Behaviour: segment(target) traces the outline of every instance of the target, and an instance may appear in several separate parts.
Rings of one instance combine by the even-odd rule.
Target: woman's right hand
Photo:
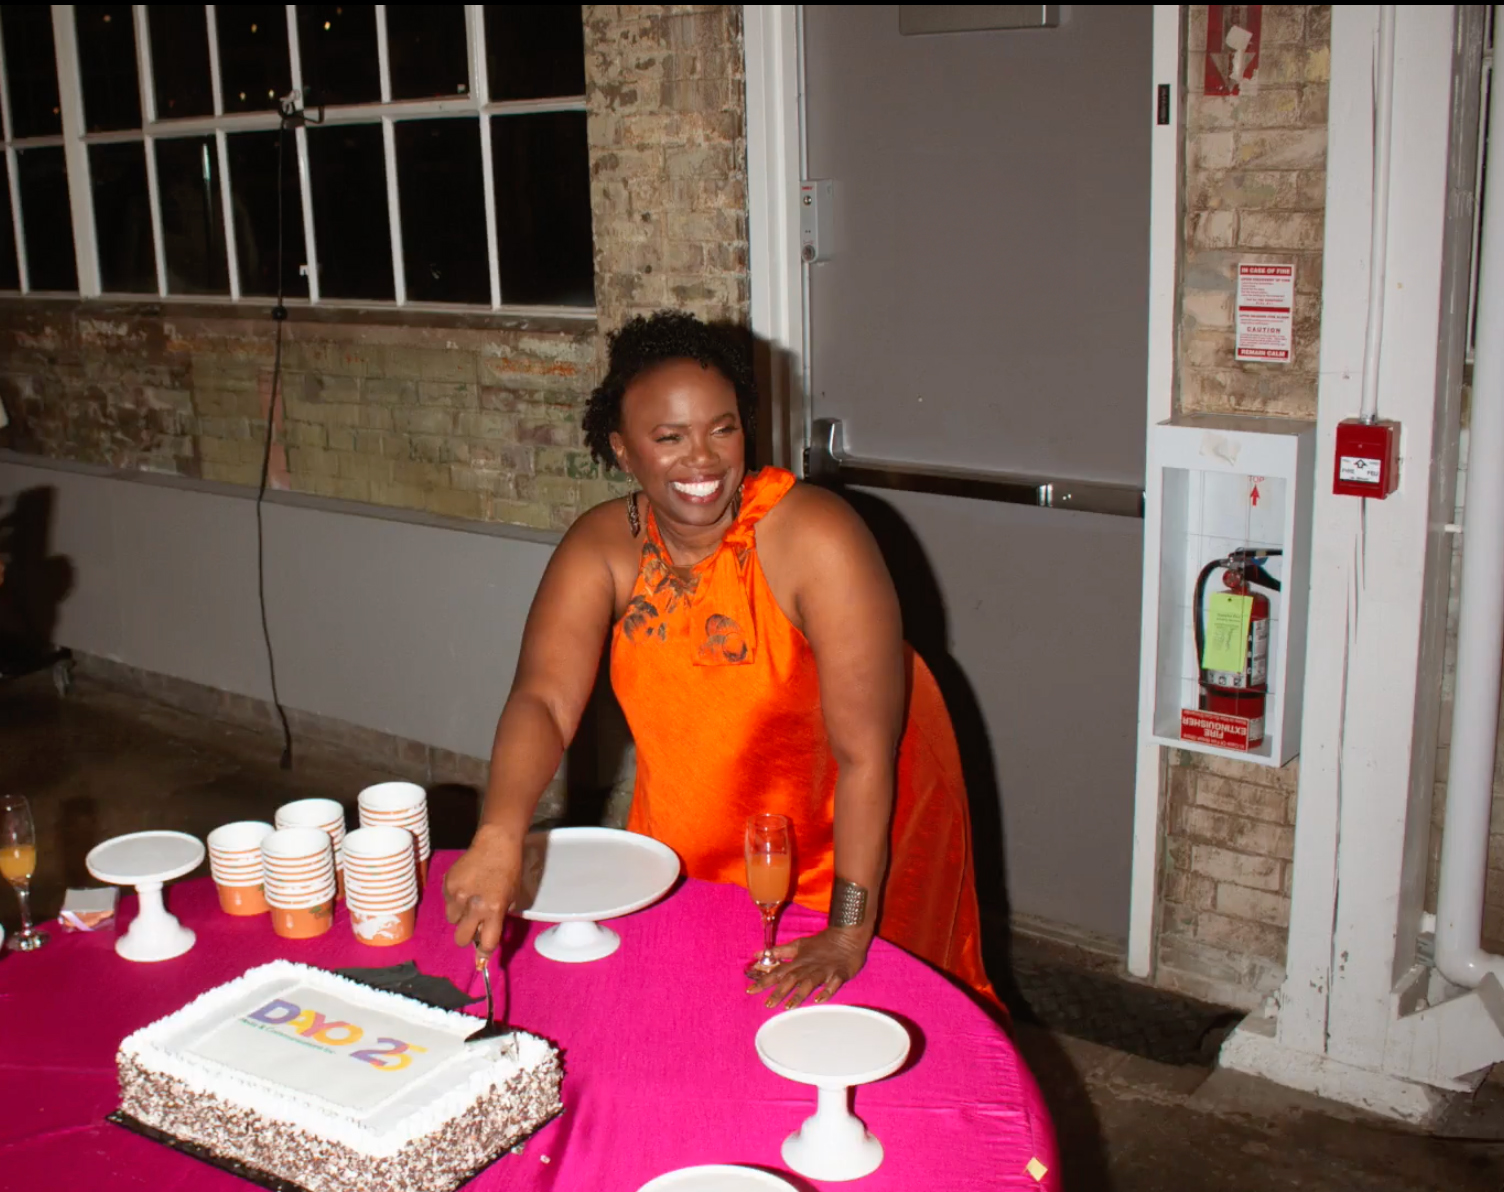
[[[454,939],[457,946],[466,947],[475,944],[482,958],[487,958],[499,948],[507,910],[515,895],[522,863],[522,841],[482,824],[469,848],[447,872],[444,887],[447,920],[456,926]]]

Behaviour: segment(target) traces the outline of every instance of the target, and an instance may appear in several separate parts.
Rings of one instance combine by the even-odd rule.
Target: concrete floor
[[[1504,1085],[1487,1084],[1474,1102],[1460,1106],[1450,1138],[1423,1135],[1234,1073],[1167,1065],[1038,1028],[1020,1026],[1016,1036],[1053,1108],[1068,1192],[1411,1192],[1418,1189],[1494,1192],[1504,1189],[1504,1141],[1480,1141],[1481,1137],[1504,1139]],[[386,775],[356,758],[325,748],[301,747],[293,772],[279,770],[280,741],[270,735],[192,717],[82,678],[70,698],[58,699],[46,674],[0,685],[0,791],[24,793],[32,800],[38,822],[39,860],[34,899],[40,916],[55,915],[65,887],[93,884],[82,864],[89,846],[116,834],[148,827],[172,827],[202,835],[220,823],[237,818],[270,818],[275,806],[292,798],[319,794],[351,803],[359,788]],[[436,847],[461,847],[474,824],[475,792],[448,786],[431,792]],[[15,901],[0,892],[0,918],[10,930],[16,923]]]

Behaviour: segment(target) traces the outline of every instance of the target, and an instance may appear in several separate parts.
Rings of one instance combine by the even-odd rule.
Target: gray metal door
[[[1152,109],[1151,6],[1061,6],[1058,27],[910,35],[901,31],[901,6],[825,5],[805,7],[807,177],[834,182],[831,256],[810,266],[810,382],[813,419],[838,421],[848,456],[900,467],[847,467],[848,492],[879,534],[904,600],[906,632],[941,676],[965,755],[978,830],[977,854],[984,909],[997,913],[1003,880],[1012,913],[1123,939],[1127,934],[1135,751],[1147,323],[1150,113]],[[972,473],[1030,477],[1011,486],[973,484]]]

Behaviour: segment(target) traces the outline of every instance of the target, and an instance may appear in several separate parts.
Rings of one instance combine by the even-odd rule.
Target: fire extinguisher
[[[1226,557],[1210,561],[1198,574],[1193,599],[1193,618],[1200,687],[1200,710],[1235,716],[1248,720],[1248,746],[1254,747],[1263,741],[1268,668],[1270,600],[1252,588],[1258,587],[1280,592],[1281,583],[1264,568],[1263,561],[1283,554],[1281,549],[1237,548]],[[1243,671],[1213,671],[1199,666],[1205,655],[1205,591],[1211,573],[1220,567],[1226,568],[1221,579],[1224,587],[1234,594],[1252,596]]]

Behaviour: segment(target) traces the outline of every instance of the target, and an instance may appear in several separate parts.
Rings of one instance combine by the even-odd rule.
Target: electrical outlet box
[[[1383,499],[1397,489],[1398,477],[1400,426],[1397,422],[1382,420],[1345,419],[1337,425],[1333,490],[1335,494]]]

